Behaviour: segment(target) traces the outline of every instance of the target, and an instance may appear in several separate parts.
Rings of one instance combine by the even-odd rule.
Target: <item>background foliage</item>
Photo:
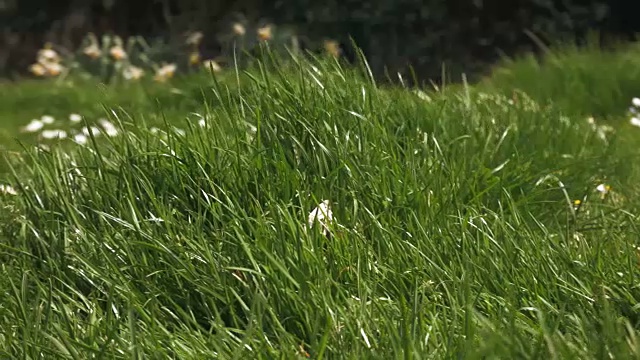
[[[401,71],[407,76],[408,65],[414,66],[419,79],[440,79],[443,68],[457,80],[461,71],[473,76],[480,74],[503,54],[511,55],[538,48],[530,33],[547,43],[561,40],[581,43],[590,31],[596,31],[606,38],[631,38],[638,27],[633,18],[640,5],[630,1],[578,0],[374,0],[370,1],[342,0],[317,1],[307,0],[287,0],[271,1],[243,0],[239,1],[177,0],[62,0],[58,1],[34,0],[0,0],[0,32],[0,75],[11,76],[25,71],[43,42],[49,40],[66,47],[77,45],[88,31],[99,34],[114,33],[122,36],[141,35],[150,38],[162,38],[167,41],[176,41],[187,31],[199,30],[205,33],[204,51],[214,55],[222,50],[220,39],[234,20],[258,25],[268,21],[280,26],[294,27],[303,45],[314,50],[323,39],[334,39],[340,42],[348,58],[354,58],[350,46],[350,36],[365,53],[375,74],[385,76],[385,65],[391,74]]]

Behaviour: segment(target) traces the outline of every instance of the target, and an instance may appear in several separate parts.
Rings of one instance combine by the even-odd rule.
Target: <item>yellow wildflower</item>
[[[272,25],[265,25],[265,26],[258,28],[257,31],[258,38],[262,41],[266,41],[271,40],[273,36],[272,31]]]
[[[200,64],[201,57],[200,53],[197,51],[193,51],[189,56],[189,64],[192,65],[197,65],[199,62]]]
[[[325,40],[323,44],[324,46],[325,51],[332,56],[337,57],[341,56],[341,51],[340,46],[338,42],[334,40]]]

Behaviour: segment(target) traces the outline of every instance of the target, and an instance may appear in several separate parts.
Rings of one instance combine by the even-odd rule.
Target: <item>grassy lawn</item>
[[[640,358],[639,213],[640,174],[636,166],[640,129],[629,125],[630,100],[640,93],[640,58],[638,50],[628,49],[616,54],[571,50],[555,53],[542,62],[527,58],[501,65],[484,83],[419,94],[412,90],[377,86],[361,72],[323,61],[220,77],[187,77],[163,85],[139,84],[100,86],[91,83],[61,84],[40,81],[0,86],[0,140],[6,156],[2,178],[18,194],[0,196],[0,358],[97,358],[256,359],[535,358]],[[70,135],[104,117],[118,126],[118,136],[93,135],[85,145],[73,143]],[[70,136],[58,142],[19,129],[45,114],[57,119],[48,127],[64,129]],[[318,218],[309,225],[310,214],[324,199],[329,201],[332,221]],[[85,117],[80,123],[69,122],[70,113]]]

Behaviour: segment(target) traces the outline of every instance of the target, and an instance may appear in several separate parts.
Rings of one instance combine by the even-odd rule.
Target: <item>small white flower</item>
[[[329,200],[324,200],[313,210],[310,213],[308,217],[308,224],[311,229],[317,221],[322,226],[324,236],[328,235],[329,231],[328,226],[333,220],[333,215],[331,209]]]
[[[42,121],[35,119],[28,124],[24,127],[22,129],[23,132],[34,132],[38,131],[43,128],[44,124]]]
[[[636,97],[635,96],[632,100],[632,104],[636,107],[640,107],[640,98]]]
[[[52,61],[50,62],[55,62],[59,61],[59,57],[56,51],[52,49],[42,49],[38,51],[38,58],[43,62]]]
[[[82,145],[87,143],[88,139],[88,137],[84,134],[76,134],[74,137],[74,142],[75,142]]]
[[[55,121],[54,117],[47,115],[43,115],[40,120],[43,124],[51,124]]]
[[[59,138],[57,139],[62,139],[67,137],[67,133],[63,130],[56,129],[54,130],[43,130],[41,134],[41,137],[45,139],[54,139]]]
[[[601,199],[603,199],[604,200],[606,196],[611,190],[611,186],[603,183],[597,186],[596,189],[600,194]]]
[[[204,127],[206,126],[206,122],[205,119],[200,119],[198,122],[198,123],[200,127]]]
[[[17,191],[11,186],[10,185],[0,184],[0,194],[9,195],[17,195]]]
[[[222,67],[215,61],[210,59],[208,60],[203,61],[202,65],[204,68],[205,69],[216,73],[222,71]]]
[[[601,184],[596,187],[596,190],[602,193],[606,193],[610,190],[610,186],[609,186],[605,184]]]
[[[141,68],[134,66],[129,66],[123,70],[123,77],[127,80],[137,80],[141,78],[144,74],[144,70]]]
[[[634,126],[640,127],[640,119],[636,117],[633,117],[630,119],[630,123]]]
[[[78,114],[70,114],[69,116],[69,120],[74,123],[78,123],[78,122],[82,121],[82,116]]]
[[[105,119],[100,119],[99,122],[105,131],[106,134],[111,137],[116,136],[120,133],[118,130],[112,123]]]
[[[89,136],[91,135],[96,136],[100,135],[101,131],[98,127],[94,126],[89,127],[91,128],[83,127],[82,130],[81,130],[84,135]]]

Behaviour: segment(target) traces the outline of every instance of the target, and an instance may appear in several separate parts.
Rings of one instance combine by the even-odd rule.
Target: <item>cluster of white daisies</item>
[[[54,124],[58,123],[53,116],[48,115],[44,115],[38,119],[34,119],[20,130],[23,132],[30,133],[39,133],[39,138],[45,140],[49,140],[70,138],[75,142],[79,144],[86,144],[92,134],[95,138],[102,134],[109,136],[117,136],[120,132],[114,125],[105,118],[101,118],[97,121],[97,125],[89,126],[84,126],[79,129],[71,129],[68,131],[58,128],[50,128]],[[78,114],[69,114],[68,121],[73,125],[82,122],[82,116]]]

